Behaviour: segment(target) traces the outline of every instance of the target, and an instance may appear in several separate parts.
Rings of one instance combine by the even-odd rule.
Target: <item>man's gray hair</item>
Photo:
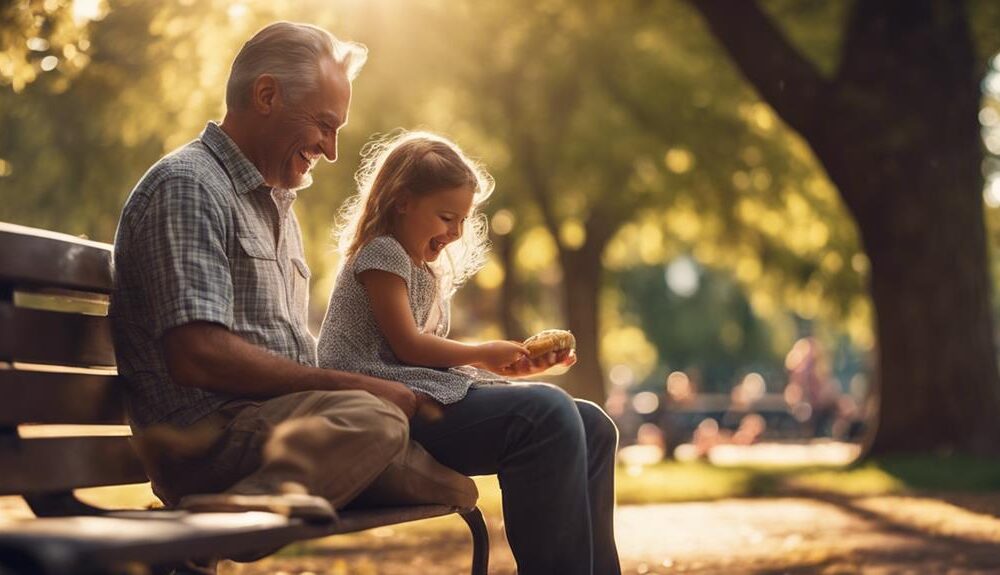
[[[232,110],[245,108],[250,102],[252,87],[258,77],[265,74],[273,76],[288,100],[296,101],[307,91],[316,87],[318,83],[320,62],[327,57],[341,68],[349,80],[354,80],[367,58],[367,48],[362,44],[339,40],[327,31],[314,25],[286,22],[274,22],[259,31],[241,48],[232,65],[226,89],[226,106]]]

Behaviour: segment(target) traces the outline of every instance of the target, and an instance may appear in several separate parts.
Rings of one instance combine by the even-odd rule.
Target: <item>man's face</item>
[[[351,85],[345,74],[331,60],[324,60],[319,67],[319,76],[316,89],[308,90],[290,102],[286,93],[280,93],[272,114],[263,119],[264,129],[259,132],[260,170],[267,184],[273,187],[295,190],[307,187],[312,183],[311,171],[320,157],[324,157],[330,162],[336,161],[338,130],[346,124],[351,96]]]

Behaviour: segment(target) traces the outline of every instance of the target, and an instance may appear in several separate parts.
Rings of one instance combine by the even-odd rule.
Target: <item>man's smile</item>
[[[298,156],[304,164],[304,169],[299,171],[304,174],[310,172],[315,166],[319,159],[320,155],[310,154],[304,150],[298,152]]]

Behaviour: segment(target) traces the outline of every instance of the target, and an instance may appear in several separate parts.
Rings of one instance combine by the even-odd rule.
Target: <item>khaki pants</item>
[[[387,505],[437,503],[466,507],[474,506],[478,494],[474,483],[468,478],[439,464],[418,444],[409,440],[409,422],[396,405],[363,391],[310,391],[290,394],[264,401],[233,400],[216,413],[185,429],[153,427],[134,438],[157,495],[168,505],[175,505],[184,494],[227,492],[243,494],[280,493],[287,482],[301,484],[311,493],[325,497],[338,509],[355,500],[367,505]]]

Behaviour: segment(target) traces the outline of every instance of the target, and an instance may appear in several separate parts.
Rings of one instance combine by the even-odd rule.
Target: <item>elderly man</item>
[[[339,41],[317,27],[282,22],[266,27],[247,42],[234,61],[226,91],[227,114],[221,124],[209,123],[198,139],[162,159],[149,170],[127,198],[115,240],[115,283],[111,311],[119,368],[126,381],[130,419],[155,490],[166,503],[196,509],[250,509],[289,508],[298,515],[324,519],[368,489],[367,495],[384,501],[437,502],[471,507],[478,496],[471,480],[440,465],[408,437],[408,420],[418,406],[416,396],[402,384],[316,367],[315,342],[306,325],[309,270],[305,262],[299,226],[291,206],[298,190],[311,184],[310,172],[318,159],[336,160],[338,130],[347,122],[352,82],[367,56],[363,46]]]

